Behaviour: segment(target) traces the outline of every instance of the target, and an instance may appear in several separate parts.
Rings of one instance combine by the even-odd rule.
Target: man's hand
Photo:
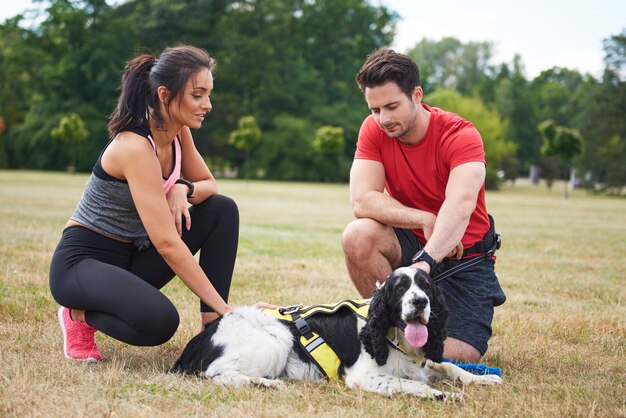
[[[425,271],[428,275],[429,274],[431,273],[429,264],[423,261],[418,261],[417,263],[413,264],[410,266],[409,267],[417,270],[418,269]]]
[[[422,228],[426,241],[428,241],[432,235],[434,228],[436,220],[436,216],[429,212],[423,211],[424,215],[423,216],[425,220],[422,226]]]
[[[461,242],[457,243],[456,247],[452,249],[448,255],[447,254],[446,258],[455,258],[458,260],[462,259],[464,249],[463,245]]]

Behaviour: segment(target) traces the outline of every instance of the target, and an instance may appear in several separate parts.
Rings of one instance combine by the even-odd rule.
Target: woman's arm
[[[175,224],[171,222],[171,212],[163,192],[161,168],[152,148],[148,142],[132,133],[123,133],[117,138],[109,159],[123,175],[128,182],[133,200],[142,221],[152,243],[167,263],[189,289],[205,303],[221,315],[231,309],[217,292],[177,232]]]
[[[188,208],[188,203],[195,204],[200,203],[213,194],[217,194],[218,190],[216,182],[213,176],[202,157],[196,149],[189,127],[184,126],[179,135],[181,142],[181,173],[183,178],[193,184],[193,192],[191,196],[187,197],[190,190],[188,186],[184,184],[174,184],[166,196],[171,215],[179,235],[182,236],[182,230],[183,226],[182,219],[185,218],[185,223],[187,230],[191,229],[192,221]]]

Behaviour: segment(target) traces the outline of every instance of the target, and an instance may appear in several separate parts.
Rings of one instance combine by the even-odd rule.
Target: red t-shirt
[[[383,164],[385,172],[385,188],[391,197],[408,207],[426,211],[437,215],[444,200],[446,187],[450,171],[461,164],[479,161],[485,163],[484,147],[480,134],[472,124],[453,113],[444,111],[438,108],[422,104],[431,114],[429,126],[424,138],[418,143],[413,145],[406,145],[395,139],[389,138],[376,122],[372,115],[365,119],[359,133],[355,158],[377,161]],[[462,239],[463,247],[467,248],[482,239],[489,229],[489,222],[485,202],[484,184],[478,195],[476,208],[471,216],[469,224]],[[426,242],[422,229],[413,231],[422,245]]]

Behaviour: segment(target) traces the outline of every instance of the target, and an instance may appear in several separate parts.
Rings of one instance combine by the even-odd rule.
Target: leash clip
[[[298,304],[294,304],[296,305],[291,305],[283,307],[278,308],[279,313],[283,315],[296,313],[297,312],[302,308],[302,305]]]
[[[495,234],[495,240],[494,244],[490,250],[488,252],[487,250],[486,256],[489,257],[493,256],[493,255],[501,246],[501,238],[500,234]]]

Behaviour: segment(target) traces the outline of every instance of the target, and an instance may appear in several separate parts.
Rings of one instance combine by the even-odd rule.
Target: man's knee
[[[369,252],[373,246],[377,237],[376,229],[380,229],[380,224],[372,219],[362,218],[364,219],[357,219],[349,223],[344,230],[342,236],[342,246],[346,255],[355,255]]]
[[[444,341],[444,357],[456,361],[467,363],[475,363],[479,361],[482,356],[480,352],[473,346],[463,341],[449,337]]]

